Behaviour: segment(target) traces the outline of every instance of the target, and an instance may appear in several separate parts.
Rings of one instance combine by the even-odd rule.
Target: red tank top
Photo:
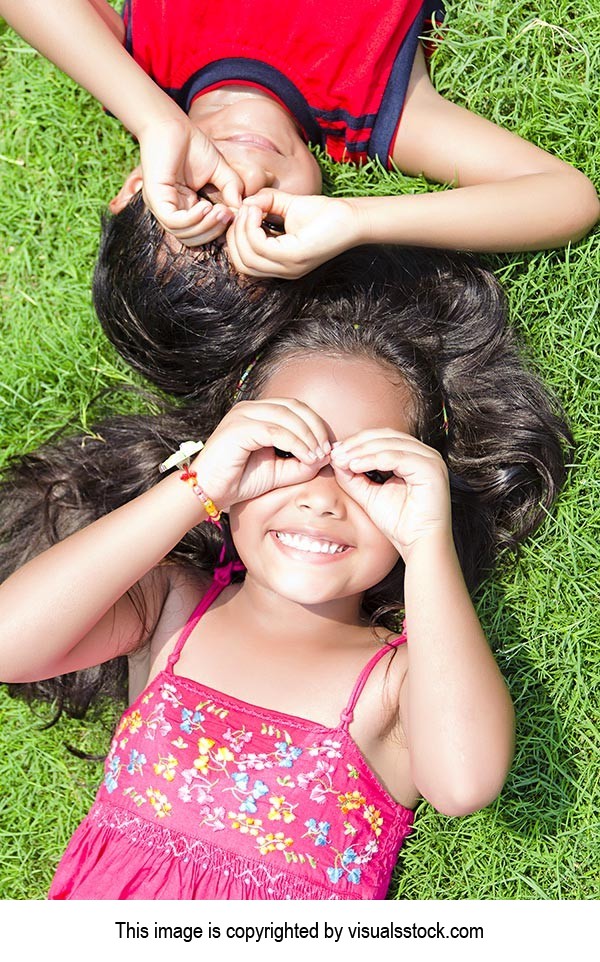
[[[368,765],[348,730],[356,704],[374,664],[407,639],[403,636],[377,650],[358,677],[336,728],[329,728],[306,719],[257,707],[174,673],[183,646],[196,624],[230,579],[232,565],[217,570],[213,584],[187,622],[166,665],[122,717],[105,764],[105,777],[92,809],[73,836],[57,870],[49,895],[50,899],[384,899],[400,847],[411,829],[413,812],[394,801]]]
[[[145,71],[187,112],[198,94],[230,83],[254,85],[274,95],[296,119],[309,142],[323,147],[334,160],[358,162],[378,156],[383,163],[388,163],[401,114],[419,37],[426,33],[433,16],[439,25],[443,16],[442,0],[363,0],[359,3],[346,0],[303,0],[289,4],[278,0],[256,0],[252,2],[185,0],[125,0],[126,48]]]

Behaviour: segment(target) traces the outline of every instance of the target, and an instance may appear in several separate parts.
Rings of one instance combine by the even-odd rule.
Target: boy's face
[[[322,180],[319,165],[304,141],[292,117],[281,104],[268,95],[254,88],[228,86],[201,95],[193,102],[188,116],[212,141],[231,167],[238,173],[245,187],[245,196],[251,196],[264,187],[272,187],[293,194],[321,194]]]
[[[188,116],[215,145],[244,183],[244,196],[251,196],[266,186],[293,194],[308,195],[320,194],[322,187],[321,171],[315,158],[309,150],[290,114],[273,98],[257,89],[237,86],[227,86],[201,95],[193,102]],[[109,205],[112,213],[118,213],[142,186],[141,168],[137,167],[127,178],[121,190]],[[221,200],[218,191],[210,185],[203,192],[213,203]]]

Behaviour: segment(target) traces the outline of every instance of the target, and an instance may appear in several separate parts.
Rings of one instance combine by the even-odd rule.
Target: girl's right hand
[[[228,511],[233,504],[255,498],[275,488],[305,482],[315,477],[328,460],[331,449],[325,424],[311,408],[295,399],[287,398],[270,398],[265,400],[243,401],[235,405],[217,427],[191,466],[196,471],[199,485],[205,493],[221,510]]]
[[[162,226],[186,246],[198,246],[214,240],[226,231],[242,201],[243,185],[239,177],[205,134],[188,120],[183,113],[180,118],[150,124],[138,134],[142,164],[144,200]],[[224,203],[214,204],[204,198],[198,199],[198,191],[211,183],[221,194]]]

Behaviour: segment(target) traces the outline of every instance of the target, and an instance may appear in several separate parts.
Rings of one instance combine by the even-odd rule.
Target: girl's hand
[[[235,216],[232,208],[238,208],[241,203],[243,186],[239,177],[208,138],[183,115],[181,119],[151,124],[139,134],[143,180],[143,192],[144,200],[162,226],[187,246],[197,246],[214,240],[226,231]],[[207,199],[198,199],[198,191],[212,183],[222,195],[223,203],[213,204]]]
[[[233,504],[255,498],[275,488],[304,482],[315,477],[329,459],[330,445],[325,424],[306,404],[289,398],[270,398],[266,400],[240,402],[234,406],[217,427],[192,465],[197,474],[198,484],[220,509],[228,511]]]
[[[408,434],[384,429],[364,430],[332,448],[331,460],[338,483],[363,509],[374,523],[394,545],[406,562],[416,545],[432,538],[451,537],[451,513],[447,467],[438,452]]]
[[[227,233],[227,243],[230,257],[237,271],[253,276],[269,276],[285,278],[299,278],[344,250],[359,243],[355,213],[347,200],[316,196],[294,195],[266,188],[255,195],[245,199]],[[263,220],[267,227],[270,219],[282,223],[285,233],[275,236],[268,236],[263,228]]]

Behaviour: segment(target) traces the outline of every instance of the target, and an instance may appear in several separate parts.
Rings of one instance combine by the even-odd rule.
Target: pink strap
[[[172,675],[174,666],[179,658],[184,645],[189,636],[203,615],[226,586],[230,584],[233,571],[241,571],[245,568],[240,562],[235,561],[225,565],[221,565],[215,569],[212,583],[188,619],[168,659],[166,668]]]
[[[340,717],[342,727],[347,730],[354,717],[354,709],[370,674],[377,663],[388,653],[407,641],[406,631],[404,622],[402,635],[388,642],[384,645],[375,653],[364,667],[361,672],[350,695],[348,702]]]

